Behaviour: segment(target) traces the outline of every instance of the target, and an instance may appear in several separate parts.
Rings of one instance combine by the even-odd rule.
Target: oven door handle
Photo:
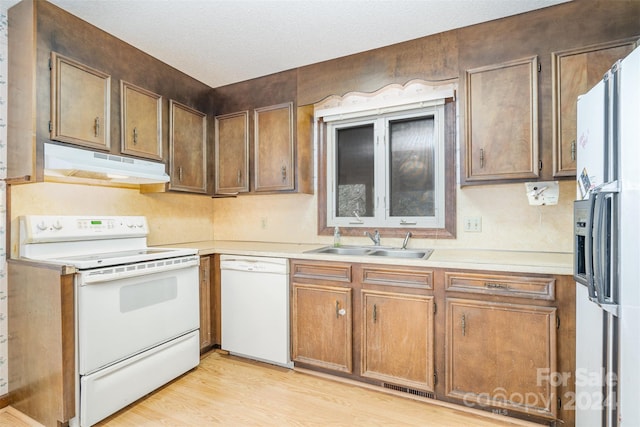
[[[80,273],[82,278],[80,282],[81,286],[107,282],[127,278],[148,275],[192,267],[199,265],[199,256],[191,256],[184,258],[178,258],[145,263],[111,267],[94,270],[87,270]]]

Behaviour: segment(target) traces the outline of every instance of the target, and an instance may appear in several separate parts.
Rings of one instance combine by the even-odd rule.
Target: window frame
[[[456,185],[456,152],[457,134],[456,130],[458,125],[456,91],[458,83],[449,81],[435,86],[429,82],[417,81],[416,87],[420,88],[421,100],[407,93],[414,82],[407,83],[404,87],[405,91],[390,102],[385,94],[386,88],[398,92],[399,85],[391,85],[372,94],[353,93],[340,97],[332,96],[315,105],[315,132],[317,144],[317,188],[318,200],[317,211],[318,235],[329,235],[333,234],[334,226],[328,224],[327,194],[328,152],[327,124],[338,119],[356,119],[369,115],[373,112],[392,112],[433,105],[433,101],[443,102],[443,112],[444,122],[441,130],[444,134],[443,166],[444,204],[444,224],[440,227],[422,227],[411,224],[392,227],[369,224],[352,224],[340,227],[343,236],[362,236],[365,230],[378,229],[383,237],[404,237],[409,230],[413,236],[419,238],[450,239],[456,238]],[[426,92],[428,96],[422,96]]]
[[[445,148],[444,125],[444,100],[425,107],[413,108],[369,116],[352,118],[344,120],[337,119],[326,122],[327,146],[326,202],[327,222],[328,227],[381,228],[404,228],[411,226],[418,228],[442,228],[445,222],[444,179],[444,154]],[[435,214],[431,216],[391,216],[391,124],[395,122],[422,118],[431,118],[434,122],[434,190]],[[373,216],[338,216],[337,197],[337,134],[338,130],[354,128],[373,124],[374,133],[372,142],[374,147],[374,203]]]

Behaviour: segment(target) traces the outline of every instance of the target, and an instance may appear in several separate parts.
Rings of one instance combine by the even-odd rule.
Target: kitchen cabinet
[[[215,117],[215,194],[249,192],[249,111],[244,111]]]
[[[199,279],[200,283],[199,292],[200,302],[199,306],[200,320],[200,349],[202,353],[207,350],[213,345],[214,331],[214,318],[213,310],[214,306],[213,301],[214,295],[212,283],[211,266],[211,256],[200,256]]]
[[[576,177],[576,153],[577,133],[576,124],[577,116],[576,105],[578,96],[585,93],[599,81],[607,70],[618,60],[623,58],[638,45],[637,38],[632,38],[552,53],[553,75],[552,82],[553,104],[553,173],[555,177]]]
[[[556,307],[553,303],[555,281],[548,277],[532,277],[509,275],[497,275],[462,272],[445,272],[446,289],[445,386],[446,396],[474,406],[499,408],[502,412],[515,411],[539,417],[557,418],[557,384],[548,380],[550,373],[558,372],[557,361],[557,331],[559,319]]]
[[[110,75],[64,56],[52,51],[51,56],[51,108],[50,139],[108,151],[110,147],[110,89],[111,79]]]
[[[352,358],[352,290],[348,285],[351,279],[351,267],[345,264],[300,262],[292,264],[291,331],[293,361],[333,371],[351,373],[353,369]]]
[[[434,392],[434,354],[433,349],[434,319],[434,296],[429,296],[369,290],[362,290],[363,317],[362,324],[362,353],[361,376],[378,380],[388,383],[431,392]]]
[[[351,289],[343,287],[293,283],[293,349],[292,360],[302,362],[328,369],[345,372],[352,372],[352,343],[351,326],[352,322]]]
[[[320,371],[428,399],[436,399],[538,422],[557,420],[571,426],[575,419],[570,404],[575,391],[572,381],[556,381],[559,375],[573,375],[575,354],[575,286],[571,276],[467,270],[449,270],[419,266],[292,259],[291,263],[293,360],[296,367]]]
[[[36,263],[11,259],[8,263],[8,294],[12,300],[8,307],[8,333],[11,338],[11,343],[8,347],[10,368],[9,373],[9,391],[13,407],[46,426],[68,425],[69,420],[76,416],[76,389],[77,379],[75,375],[76,347],[74,314],[75,310],[74,269],[54,264]]]
[[[123,153],[155,160],[163,160],[162,143],[162,96],[127,82],[121,80],[121,152]]]
[[[464,183],[530,179],[537,179],[539,174],[538,129],[538,61],[536,56],[467,70],[466,75],[466,105],[465,128],[466,148]]]
[[[170,138],[169,142],[170,148],[170,157],[169,161],[170,177],[169,189],[172,190],[199,193],[207,193],[207,158],[206,135],[206,114],[170,99]]]
[[[293,103],[284,103],[276,105],[255,109],[254,114],[255,139],[254,144],[254,171],[255,191],[259,192],[266,191],[274,191],[293,190],[295,186],[295,171],[294,167],[295,161],[293,111]]]

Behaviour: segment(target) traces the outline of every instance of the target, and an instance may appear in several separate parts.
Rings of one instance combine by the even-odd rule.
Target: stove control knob
[[[36,224],[37,229],[43,231],[47,229],[47,225],[45,221],[44,220]]]
[[[56,220],[53,225],[53,228],[57,230],[61,230],[63,227],[62,223],[58,220]]]

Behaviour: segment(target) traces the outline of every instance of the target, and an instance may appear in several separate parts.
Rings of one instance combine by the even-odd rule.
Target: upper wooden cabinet
[[[553,75],[553,165],[553,173],[555,177],[575,177],[576,169],[577,100],[578,96],[585,93],[599,81],[603,78],[604,73],[619,59],[623,58],[637,46],[637,38],[612,42],[552,53]]]
[[[121,152],[124,153],[156,160],[162,160],[162,96],[124,81],[121,81],[121,129],[122,133],[121,144]]]
[[[249,111],[244,111],[215,117],[215,194],[245,192],[249,191]]]
[[[170,99],[170,178],[169,189],[189,192],[206,193],[207,189],[206,114]]]
[[[537,57],[527,58],[468,70],[466,74],[466,145],[465,182],[523,179],[537,179],[539,174],[538,133],[538,64]]]
[[[105,150],[110,150],[110,85],[111,79],[109,75],[54,52],[51,52],[51,110],[50,139]]]
[[[256,109],[254,118],[255,128],[255,147],[254,151],[255,191],[270,191],[293,190],[295,183],[295,171],[294,167],[295,161],[293,115],[293,103],[285,103]]]

